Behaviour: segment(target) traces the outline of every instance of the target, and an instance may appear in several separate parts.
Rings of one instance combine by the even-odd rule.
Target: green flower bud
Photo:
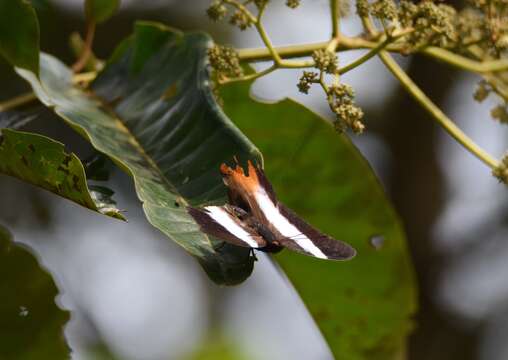
[[[338,60],[336,54],[325,49],[320,49],[313,52],[312,57],[315,63],[315,67],[327,73],[333,73],[337,70],[338,66]]]
[[[300,92],[307,94],[312,84],[318,81],[318,74],[314,72],[310,72],[304,71],[301,77],[297,86]]]
[[[498,166],[493,169],[492,171],[492,175],[497,178],[499,179],[499,181],[504,183],[508,185],[508,152],[503,158]]]
[[[215,0],[210,6],[207,10],[207,14],[211,20],[215,21],[219,21],[221,20],[225,17],[227,13],[227,9],[225,5],[219,0]]]
[[[483,102],[488,96],[490,92],[490,90],[487,86],[487,83],[484,81],[480,81],[473,95],[473,97],[476,101],[481,102]]]
[[[371,4],[371,11],[372,15],[381,19],[390,21],[394,21],[398,20],[398,8],[393,0],[379,0]]]
[[[293,9],[297,8],[300,4],[300,0],[286,0],[286,6],[288,6],[288,7]]]
[[[357,0],[356,3],[356,8],[357,14],[361,17],[368,17],[370,13],[370,6],[368,0]]]
[[[232,47],[226,46],[215,45],[208,49],[208,56],[210,63],[212,67],[216,72],[218,78],[229,78],[242,76],[243,74],[239,59],[238,54]]]
[[[251,26],[252,26],[252,22],[250,17],[244,11],[238,10],[234,12],[234,13],[231,17],[229,22],[233,25],[238,27],[241,31],[245,30]]]
[[[491,110],[491,117],[497,120],[501,123],[508,124],[508,113],[507,104],[500,104]]]

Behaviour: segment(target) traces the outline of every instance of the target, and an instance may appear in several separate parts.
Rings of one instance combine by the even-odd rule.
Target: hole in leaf
[[[373,235],[375,236],[371,236],[369,240],[369,244],[375,249],[377,250],[381,250],[385,242],[385,240],[384,236],[380,235]]]

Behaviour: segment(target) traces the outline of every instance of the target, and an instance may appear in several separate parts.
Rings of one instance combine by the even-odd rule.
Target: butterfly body
[[[238,164],[234,170],[223,163],[220,168],[224,182],[228,189],[229,204],[221,206],[206,206],[202,208],[189,207],[188,212],[200,226],[203,232],[238,246],[248,247],[267,252],[277,252],[285,248],[308,255],[324,259],[343,260],[351,258],[357,253],[351,246],[321,233],[300,218],[288,208],[279,202],[272,187],[261,168],[248,161],[248,175]]]

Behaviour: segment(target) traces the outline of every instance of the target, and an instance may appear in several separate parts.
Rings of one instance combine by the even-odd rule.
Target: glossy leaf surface
[[[98,151],[107,155],[134,177],[137,194],[142,202],[147,219],[155,226],[197,258],[211,277],[218,283],[231,284],[241,282],[251,273],[253,264],[248,250],[227,245],[202,233],[185,209],[188,204],[225,203],[225,190],[218,167],[224,161],[232,162],[234,156],[244,163],[248,159],[260,160],[261,156],[257,149],[226,117],[214,99],[208,77],[206,54],[210,41],[209,37],[200,33],[183,34],[154,23],[137,23],[133,36],[121,44],[92,86],[93,93],[86,92],[73,85],[71,71],[63,64],[49,55],[42,55],[40,81],[30,72],[18,68],[19,73],[31,83],[39,99],[87,138]]]

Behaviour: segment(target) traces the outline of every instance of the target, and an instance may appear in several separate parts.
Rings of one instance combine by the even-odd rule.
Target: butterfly
[[[283,204],[278,201],[272,186],[260,166],[255,165],[249,160],[246,174],[241,166],[237,163],[234,169],[225,164],[220,165],[220,171],[228,191],[229,203],[221,206],[188,207],[187,211],[199,225],[203,232],[231,244],[267,252],[277,252],[285,248],[307,255],[323,259],[340,260],[346,260],[355,256],[356,252],[354,248],[344,242],[336,240],[322,233],[307,223]]]

